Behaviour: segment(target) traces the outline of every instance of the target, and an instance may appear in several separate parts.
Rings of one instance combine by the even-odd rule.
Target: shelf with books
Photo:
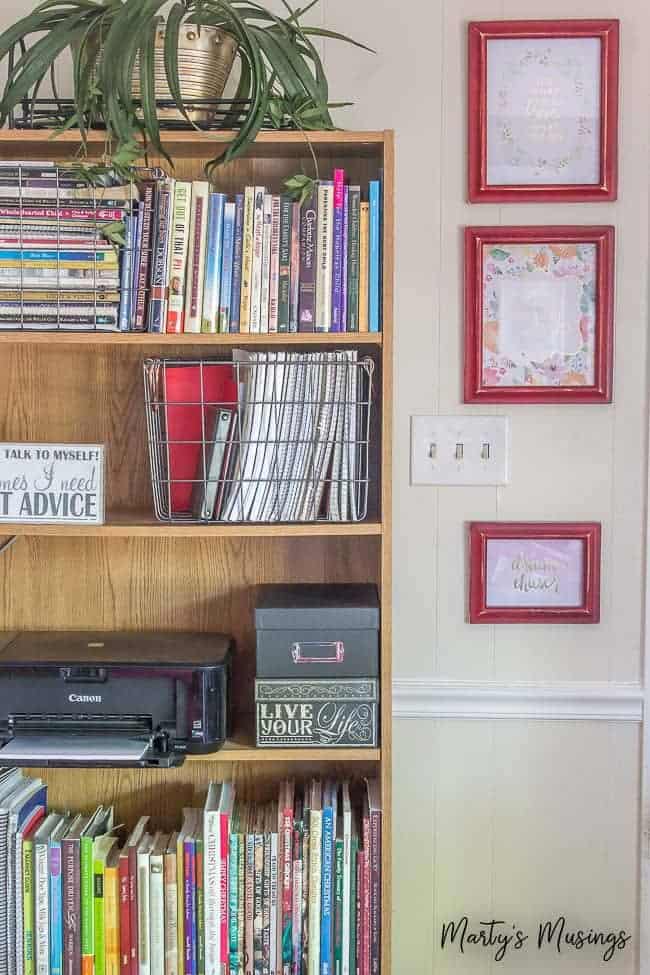
[[[33,524],[0,523],[0,536],[21,536],[36,537],[41,536],[119,538],[139,537],[144,538],[205,538],[328,537],[347,536],[351,537],[380,536],[383,530],[381,522],[371,521],[344,523],[329,522],[232,524],[214,523],[197,524],[189,523],[163,523],[146,513],[139,512],[134,514],[112,514],[104,525],[39,523]]]

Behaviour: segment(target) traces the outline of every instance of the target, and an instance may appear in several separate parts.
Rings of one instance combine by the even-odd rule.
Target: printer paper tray
[[[20,766],[81,767],[85,766],[124,767],[151,767],[166,768],[181,765],[185,756],[174,751],[164,754],[152,747],[149,741],[106,735],[45,735],[23,735],[10,739],[0,750],[0,765]]]

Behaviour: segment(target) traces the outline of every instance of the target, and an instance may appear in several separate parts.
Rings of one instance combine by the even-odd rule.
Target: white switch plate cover
[[[509,419],[504,416],[478,416],[469,414],[461,416],[411,416],[411,484],[416,485],[496,486],[508,484],[509,479],[509,464],[510,442]]]

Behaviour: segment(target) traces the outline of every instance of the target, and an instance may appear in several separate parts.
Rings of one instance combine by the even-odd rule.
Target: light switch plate
[[[483,486],[507,484],[509,479],[509,463],[510,441],[508,416],[479,416],[466,414],[462,416],[412,416],[411,421],[411,484],[416,485],[476,485]]]

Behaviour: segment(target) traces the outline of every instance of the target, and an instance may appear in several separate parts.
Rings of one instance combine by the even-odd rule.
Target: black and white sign
[[[104,445],[76,444],[0,443],[0,523],[57,523],[104,524]]]

